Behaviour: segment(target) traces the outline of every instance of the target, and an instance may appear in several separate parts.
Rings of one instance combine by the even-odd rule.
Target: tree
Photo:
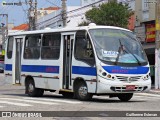
[[[88,26],[89,25],[89,21],[84,21],[79,24],[77,25],[80,26]]]
[[[122,3],[112,2],[108,2],[110,3],[104,3],[100,5],[98,6],[100,7],[94,7],[90,10],[85,13],[85,18],[86,16],[87,21],[95,23],[98,25],[104,25],[113,26],[117,26],[127,28],[129,18],[130,18],[132,14],[133,16],[133,11],[129,8],[128,4],[123,5]],[[82,23],[81,24],[82,26]]]

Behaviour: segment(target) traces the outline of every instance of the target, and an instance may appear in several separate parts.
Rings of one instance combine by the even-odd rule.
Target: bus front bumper
[[[113,93],[127,93],[142,92],[148,92],[151,88],[151,79],[145,80],[141,80],[133,82],[125,82],[113,80],[108,80],[100,77],[100,79],[98,79],[97,86],[97,94]]]

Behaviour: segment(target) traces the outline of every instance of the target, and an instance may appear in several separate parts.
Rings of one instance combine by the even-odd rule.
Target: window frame
[[[13,47],[14,43],[14,36],[10,36],[8,37],[7,48],[7,57],[8,59],[12,59],[13,55]],[[9,44],[11,40],[9,39],[12,38],[13,38],[12,40],[12,44],[11,47],[12,45],[12,50],[11,57],[8,57],[8,56],[9,52],[8,54],[9,50],[8,52],[9,48]]]
[[[41,58],[41,50],[42,38],[41,33],[37,33],[39,34],[29,34],[25,36],[24,50],[23,55],[23,59],[28,60],[37,60]],[[39,36],[40,38],[40,46],[32,47],[26,47],[27,37],[31,37],[32,36]],[[26,48],[39,48],[39,57],[37,58],[32,58],[34,57],[29,58],[25,58],[25,52]]]
[[[41,52],[40,56],[41,60],[56,60],[60,59],[61,45],[61,32],[55,32],[51,33],[44,33],[41,40]],[[57,37],[57,41],[59,41],[59,46],[43,46],[43,42],[45,34],[46,36],[49,35],[47,36],[51,35],[49,36],[55,36],[59,35],[60,38]],[[43,58],[42,55],[43,57],[42,52],[43,47],[44,48],[51,48],[55,50],[58,50],[59,49],[59,53],[57,58],[53,57],[55,58]],[[60,48],[58,48],[58,47],[59,47]]]
[[[96,64],[95,59],[95,55],[92,42],[91,43],[91,39],[88,32],[85,30],[80,30],[78,31],[77,30],[75,37],[74,50],[74,58],[79,61],[81,61],[91,66],[94,66]],[[88,46],[89,45],[91,48],[93,52],[93,57],[88,58],[90,57],[82,58],[78,58],[76,54],[76,50],[77,36],[77,31],[78,33],[80,31],[85,31],[85,40],[87,35],[88,39],[87,37],[87,42],[89,42],[89,44],[86,45]]]

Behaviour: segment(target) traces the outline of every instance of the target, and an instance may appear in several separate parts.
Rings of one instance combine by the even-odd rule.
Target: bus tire
[[[89,93],[88,94],[88,89],[86,84],[84,83],[86,82],[79,82],[76,88],[75,92],[76,98],[77,98],[82,101],[86,101],[92,99],[92,97],[93,95]]]
[[[27,94],[31,97],[38,97],[43,96],[44,90],[40,89],[35,87],[35,84],[33,80],[28,80],[26,84],[26,88]]]
[[[133,93],[121,93],[123,94],[119,94],[118,97],[122,102],[126,102],[130,100],[133,96]]]
[[[38,89],[38,95],[37,93],[36,97],[42,97],[44,93],[44,90],[39,88],[35,88]]]

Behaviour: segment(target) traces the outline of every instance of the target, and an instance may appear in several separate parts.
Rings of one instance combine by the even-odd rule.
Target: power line
[[[66,12],[66,14],[76,12],[89,7],[92,6],[93,6],[104,1],[107,1],[105,0],[100,0],[98,1],[93,3],[79,8],[68,12]],[[60,14],[58,15],[57,15],[51,18],[46,20],[47,21],[43,21],[37,24],[36,26],[40,26],[39,25],[49,21],[58,17],[62,15]]]
[[[7,11],[8,8],[8,11],[11,6],[8,5],[8,6],[1,11],[2,14],[4,12]],[[11,4],[12,3],[15,1],[13,0],[12,0]]]
[[[25,11],[28,11],[24,9],[23,5],[21,6],[24,13],[25,13],[23,17],[23,21],[26,23],[27,23],[28,15],[29,14]],[[23,3],[21,2],[23,1],[19,0],[20,3]]]
[[[47,2],[59,8],[61,7],[53,3],[48,0],[46,0]]]

